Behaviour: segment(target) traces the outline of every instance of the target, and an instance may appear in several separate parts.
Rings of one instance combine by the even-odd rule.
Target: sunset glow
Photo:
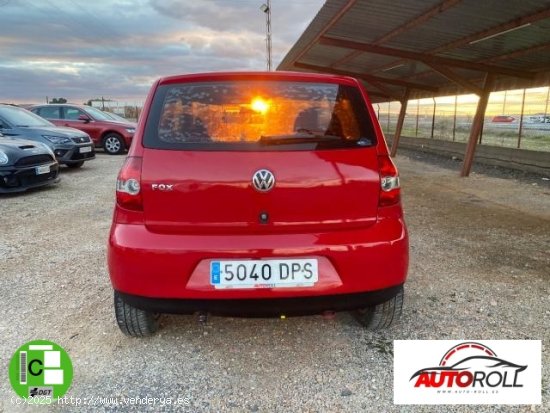
[[[264,114],[269,110],[269,102],[260,97],[257,97],[252,100],[251,105],[252,110]]]

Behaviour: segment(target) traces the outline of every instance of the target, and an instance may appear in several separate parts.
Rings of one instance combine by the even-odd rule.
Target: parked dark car
[[[52,184],[59,182],[59,165],[52,151],[47,145],[34,141],[23,139],[6,137],[0,134],[0,193],[9,193],[26,191],[26,190]]]
[[[128,121],[124,123],[118,120],[114,120],[104,112],[96,108],[83,105],[61,104],[49,104],[31,107],[31,111],[59,126],[63,126],[72,127],[86,132],[90,136],[96,147],[102,147],[109,154],[120,154],[129,148],[135,132],[136,124]]]
[[[95,158],[95,154],[92,142],[89,136],[81,131],[76,129],[64,127],[58,127],[46,120],[23,108],[7,105],[0,105],[0,132],[5,136],[20,137],[45,144],[51,148],[58,162],[72,168],[78,168],[82,166],[84,162]]]

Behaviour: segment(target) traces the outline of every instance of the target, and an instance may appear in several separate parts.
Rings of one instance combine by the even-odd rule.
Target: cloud
[[[11,0],[0,2],[2,21],[0,28],[0,101],[21,102],[43,101],[46,96],[62,96],[79,103],[101,95],[114,99],[128,99],[143,100],[149,87],[156,78],[170,74],[225,70],[265,70],[265,18],[259,7],[262,1],[182,0],[114,0],[109,2],[81,0],[42,0],[38,2]],[[273,5],[273,60],[276,65],[300,35],[322,4],[323,0],[274,0]]]

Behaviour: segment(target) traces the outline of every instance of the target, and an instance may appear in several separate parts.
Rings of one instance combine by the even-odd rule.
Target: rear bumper
[[[232,316],[262,317],[312,315],[330,311],[334,312],[355,310],[382,303],[396,296],[403,286],[400,285],[372,292],[322,296],[279,298],[249,299],[162,299],[145,297],[128,294],[119,293],[123,301],[137,308],[156,313],[191,314],[198,312],[203,312],[215,315]]]
[[[151,232],[143,224],[129,224],[113,223],[109,240],[108,262],[110,276],[113,288],[123,294],[155,299],[221,300],[326,296],[374,292],[401,285],[405,282],[408,266],[408,237],[404,221],[399,217],[379,219],[376,224],[366,228],[302,234],[201,235],[162,234]],[[234,289],[216,289],[210,283],[208,264],[209,260],[239,259],[301,258],[319,258],[319,281],[311,287]]]

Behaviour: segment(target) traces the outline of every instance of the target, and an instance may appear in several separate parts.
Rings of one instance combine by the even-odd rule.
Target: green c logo
[[[38,372],[34,372],[33,369],[33,364],[37,363],[42,366],[43,364],[40,360],[36,359],[33,359],[28,365],[28,372],[34,376],[39,376],[42,372],[44,370],[40,369]]]
[[[44,340],[35,340],[22,345],[14,354],[9,365],[9,376],[12,387],[19,397],[24,398],[34,397],[39,398],[40,402],[46,404],[59,397],[63,397],[70,387],[73,375],[73,369],[71,360],[63,348],[55,343]]]

